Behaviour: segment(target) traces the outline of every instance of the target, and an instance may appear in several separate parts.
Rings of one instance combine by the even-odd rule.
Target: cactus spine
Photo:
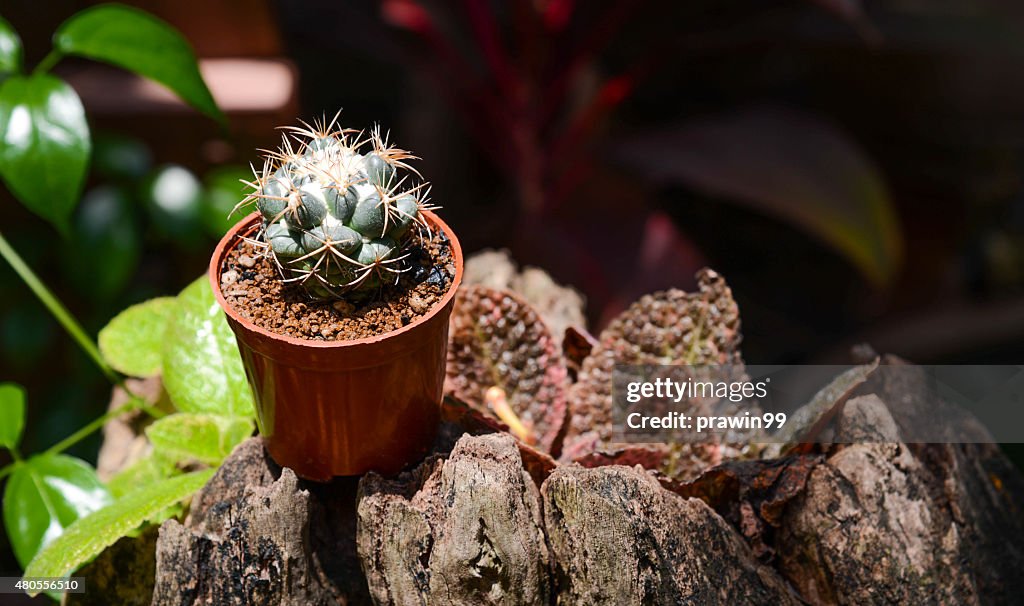
[[[255,180],[248,184],[253,190],[238,206],[254,204],[262,216],[262,228],[257,240],[279,268],[285,281],[299,283],[315,299],[361,298],[373,293],[384,283],[396,281],[401,273],[408,270],[408,249],[417,234],[430,233],[421,213],[428,207],[428,185],[407,162],[416,158],[408,152],[391,146],[377,127],[370,133],[339,128],[335,121],[285,128],[280,148],[265,155],[262,171],[254,169]]]

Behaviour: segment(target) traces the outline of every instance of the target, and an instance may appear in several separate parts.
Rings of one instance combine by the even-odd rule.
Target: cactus
[[[313,298],[322,300],[366,297],[388,282],[397,282],[401,273],[408,270],[409,248],[416,238],[430,233],[422,212],[428,209],[428,185],[407,162],[416,158],[408,152],[391,146],[377,127],[369,133],[336,127],[336,119],[329,122],[285,128],[280,149],[266,153],[262,170],[254,170],[255,180],[247,183],[253,190],[238,206],[255,205],[262,217],[262,228],[255,240],[279,267],[285,282],[299,282]]]

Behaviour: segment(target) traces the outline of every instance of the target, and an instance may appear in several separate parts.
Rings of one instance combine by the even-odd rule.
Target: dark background
[[[220,62],[218,82],[209,81],[221,106],[229,113],[230,132],[180,105],[146,93],[134,79],[103,65],[66,59],[57,69],[83,96],[93,135],[100,141],[75,232],[65,240],[0,190],[4,234],[94,334],[125,305],[174,293],[203,272],[218,234],[205,198],[194,209],[171,215],[154,200],[152,179],[174,163],[206,184],[257,159],[256,149],[276,145],[275,126],[343,111],[342,124],[361,129],[381,122],[394,141],[425,158],[418,166],[433,185],[433,199],[469,251],[506,247],[520,261],[545,268],[587,296],[594,331],[638,295],[671,286],[693,287],[693,272],[706,264],[726,275],[743,312],[746,358],[750,364],[846,362],[850,344],[867,343],[922,363],[1020,363],[1024,352],[1024,5],[1007,0],[506,1],[150,0],[130,3],[160,16],[184,33],[204,61]],[[0,267],[0,377],[28,387],[30,408],[24,451],[44,448],[103,411],[110,387],[6,266]],[[48,52],[51,33],[68,16],[91,3],[70,0],[5,0],[0,11],[22,36],[29,66]],[[879,199],[892,211],[894,231],[888,237],[861,233],[852,246],[882,252],[871,270],[840,253],[827,237]],[[237,57],[279,69],[276,76],[230,83],[231,63]],[[99,439],[82,443],[72,453],[92,459]],[[707,159],[738,152],[740,160],[716,166]],[[718,156],[695,133],[715,132]],[[737,197],[735,183],[751,184],[752,194]],[[116,205],[95,200],[119,191]]]

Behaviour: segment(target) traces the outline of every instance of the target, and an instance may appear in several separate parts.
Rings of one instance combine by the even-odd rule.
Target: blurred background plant
[[[95,340],[49,286],[56,276],[38,274],[32,266],[49,261],[43,254],[29,264],[1,233],[0,256],[12,274],[9,281],[36,297],[22,307],[50,314],[43,319],[61,326],[95,371],[114,386],[123,401],[39,452],[23,441],[28,399],[24,387],[14,382],[0,383],[0,446],[7,460],[0,467],[3,495],[4,559],[12,554],[27,575],[63,577],[105,547],[148,521],[157,522],[181,512],[176,504],[208,479],[213,470],[196,470],[195,464],[214,467],[254,429],[251,400],[238,357],[220,353],[233,350],[232,337],[221,314],[209,314],[213,294],[203,274],[176,298],[164,297],[133,306],[115,318]],[[145,235],[176,263],[209,238],[217,239],[227,229],[230,211],[242,194],[241,169],[225,166],[210,171],[205,186],[186,168],[172,164],[151,171],[148,150],[137,140],[107,136],[94,141],[79,94],[52,70],[68,55],[112,64],[163,86],[180,100],[226,127],[226,121],[202,78],[196,58],[187,41],[168,24],[137,8],[108,3],[74,13],[54,31],[52,49],[30,70],[26,69],[20,35],[0,16],[0,178],[22,207],[48,223],[29,234],[51,255],[81,299],[102,307],[121,294],[139,261]],[[103,473],[86,460],[66,453],[103,429],[105,422],[129,414],[144,418],[150,453],[119,471]],[[145,394],[141,380],[130,387],[125,377],[147,377],[163,375],[161,394]],[[79,199],[90,161],[101,184]],[[29,338],[27,351],[12,350],[21,366],[46,366],[23,355],[36,353]],[[134,208],[145,208],[145,220]],[[197,370],[214,370],[211,377]]]
[[[850,344],[864,342],[927,363],[1017,362],[1024,348],[1024,81],[1024,8],[1009,0],[800,0],[711,2],[535,0],[219,0],[198,6],[169,0],[130,1],[177,27],[197,50],[201,72],[232,127],[226,131],[159,87],[114,68],[69,57],[53,70],[80,95],[96,138],[85,195],[70,224],[76,235],[65,240],[3,193],[4,232],[33,268],[49,278],[92,335],[123,306],[156,295],[177,292],[203,270],[217,232],[215,211],[229,195],[231,166],[248,164],[255,149],[275,143],[275,126],[343,110],[347,125],[391,124],[393,139],[421,154],[436,199],[469,251],[507,246],[519,261],[541,266],[584,292],[595,328],[642,292],[669,286],[691,288],[695,268],[710,264],[729,279],[743,315],[746,359],[760,363],[845,361]],[[102,410],[109,393],[101,375],[64,338],[30,295],[3,266],[0,332],[5,377],[26,385],[33,401],[24,441],[28,449],[46,447]],[[92,3],[81,0],[50,0],[44,13],[30,0],[8,0],[0,10],[24,41],[26,66],[44,60],[51,34],[66,17]],[[89,458],[97,443],[83,442],[74,452]]]

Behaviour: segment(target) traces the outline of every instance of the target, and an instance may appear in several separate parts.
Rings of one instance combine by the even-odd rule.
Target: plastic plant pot
[[[360,475],[370,470],[391,475],[427,454],[439,425],[448,338],[448,324],[456,292],[463,275],[463,255],[458,241],[451,229],[433,213],[423,212],[426,221],[448,237],[456,273],[448,291],[426,315],[397,330],[357,340],[341,341],[308,340],[277,334],[253,324],[228,305],[221,290],[220,279],[224,259],[242,237],[252,235],[259,226],[259,213],[254,213],[236,224],[221,240],[212,256],[209,273],[215,297],[226,315],[237,342],[254,397],[259,430],[273,459],[306,479],[325,481],[335,476]]]

